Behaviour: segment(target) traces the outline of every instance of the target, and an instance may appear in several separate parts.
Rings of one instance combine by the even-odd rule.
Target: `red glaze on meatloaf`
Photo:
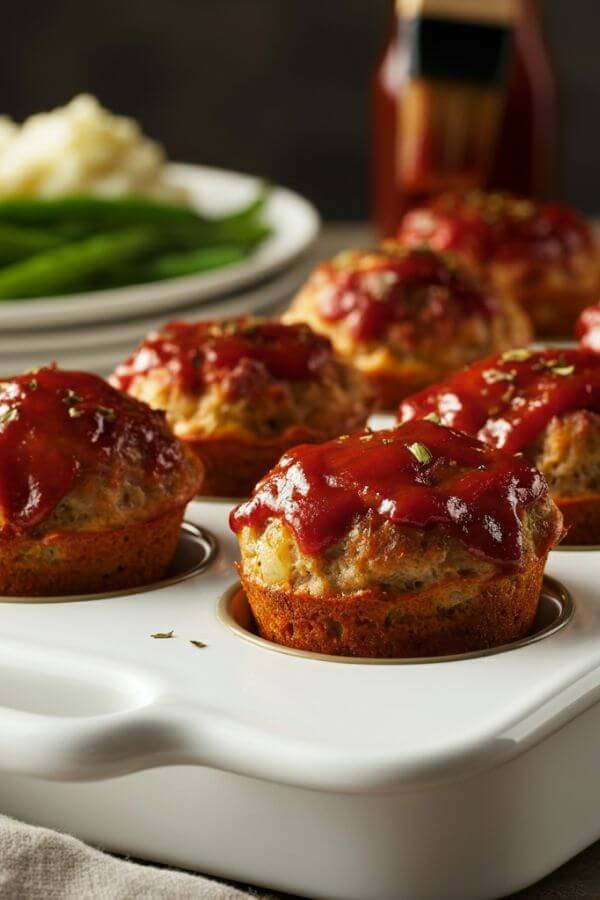
[[[539,335],[569,335],[582,309],[597,298],[600,287],[600,259],[596,237],[590,224],[572,208],[558,204],[537,203],[508,194],[472,191],[465,194],[449,193],[436,196],[427,204],[409,211],[400,224],[398,239],[407,246],[429,245],[439,251],[454,252],[480,278],[497,290],[517,301],[531,318]]]
[[[583,349],[548,349],[543,351],[516,350],[482,361],[407,399],[400,406],[398,418],[403,423],[428,416],[480,439],[490,446],[524,454],[537,466],[547,479],[552,495],[564,514],[568,541],[575,543],[600,543],[600,355]]]
[[[226,496],[245,496],[287,448],[301,441],[321,441],[364,425],[373,405],[372,396],[361,376],[349,365],[336,358],[329,340],[300,324],[291,325],[265,319],[244,318],[190,323],[176,321],[149,335],[126,362],[118,366],[111,380],[115,385],[165,412],[175,434],[193,448],[207,469],[202,493]]]
[[[201,472],[195,460],[171,434],[161,414],[116,390],[96,375],[61,370],[52,366],[1,381],[0,390],[0,593],[47,594],[82,592],[127,587],[160,577],[173,555],[184,508],[200,484]]]
[[[453,370],[491,352],[529,342],[531,331],[527,319],[514,303],[503,301],[492,291],[480,285],[450,257],[422,248],[408,250],[389,240],[377,252],[347,251],[319,266],[296,297],[285,317],[287,321],[305,321],[313,328],[329,337],[340,354],[351,360],[372,382],[384,407],[393,408],[402,397]]]

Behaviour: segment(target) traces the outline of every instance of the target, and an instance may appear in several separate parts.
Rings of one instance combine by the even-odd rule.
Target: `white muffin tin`
[[[188,578],[134,594],[76,602],[7,602],[0,605],[0,810],[28,821],[64,829],[111,850],[308,896],[369,900],[464,900],[499,897],[534,882],[600,836],[600,642],[599,551],[560,550],[552,553],[546,571],[572,594],[575,609],[569,622],[568,602],[551,583],[539,627],[551,632],[510,651],[434,663],[350,663],[275,651],[229,618],[230,607],[221,599],[235,581],[236,544],[227,524],[230,503],[193,502],[186,517],[214,534],[220,548],[207,569],[189,573],[198,560],[189,534],[177,564]],[[152,639],[151,634],[174,630],[172,639]]]

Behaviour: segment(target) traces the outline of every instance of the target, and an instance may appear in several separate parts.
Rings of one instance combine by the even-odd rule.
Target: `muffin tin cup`
[[[175,554],[166,575],[161,579],[149,584],[144,584],[112,591],[67,595],[37,596],[16,596],[0,595],[0,603],[26,603],[31,604],[75,602],[111,598],[149,592],[175,585],[190,579],[204,572],[218,554],[218,542],[211,532],[190,522],[183,521],[181,531]]]
[[[557,580],[544,575],[539,605],[534,626],[530,634],[519,640],[495,647],[459,654],[419,657],[385,658],[343,656],[307,651],[281,645],[263,638],[259,634],[245,592],[239,583],[230,588],[220,599],[217,611],[218,618],[238,636],[268,650],[284,653],[293,656],[338,663],[370,665],[424,665],[474,659],[503,653],[521,648],[549,637],[569,624],[574,612],[574,601],[568,590]]]

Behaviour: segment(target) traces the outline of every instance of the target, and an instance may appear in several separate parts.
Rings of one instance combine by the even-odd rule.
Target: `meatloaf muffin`
[[[527,343],[531,336],[530,324],[515,303],[501,301],[490,291],[481,289],[467,272],[458,268],[453,259],[426,249],[406,250],[391,240],[375,251],[348,250],[318,267],[294,300],[285,320],[306,322],[317,331],[328,336],[340,354],[354,363],[373,385],[383,408],[393,409],[403,397],[454,370],[491,352]]]
[[[300,442],[319,442],[363,426],[373,406],[371,393],[361,376],[350,366],[335,358],[330,342],[303,325],[285,325],[277,321],[245,318],[192,323],[172,322],[161,331],[150,334],[126,362],[118,367],[110,381],[116,386],[152,406],[166,411],[167,419],[175,434],[196,452],[206,468],[202,494],[230,497],[246,496],[286,449]]]
[[[565,542],[573,544],[600,544],[600,355],[580,349],[548,349],[543,351],[516,350],[485,360],[406,400],[399,409],[399,421],[404,422],[430,416],[443,424],[479,438],[489,446],[523,454],[546,478],[551,495],[563,513],[567,532]]]
[[[598,353],[600,353],[600,303],[585,309],[579,318],[575,330],[575,335],[578,339],[582,348]]]
[[[300,446],[287,453],[256,489],[252,497],[232,512],[230,524],[238,536],[241,552],[240,577],[262,637],[303,650],[366,657],[409,657],[459,653],[503,644],[526,635],[534,622],[547,552],[561,536],[561,514],[547,494],[547,485],[538,471],[523,458],[492,449],[467,436],[424,420],[393,429],[344,437],[316,447]]]
[[[110,591],[152,582],[164,575],[174,553],[186,504],[196,492],[201,480],[201,469],[194,456],[171,435],[162,415],[130,397],[125,397],[96,375],[47,367],[0,382],[0,594],[35,596]]]
[[[589,223],[571,208],[557,204],[542,204],[505,194],[474,191],[464,194],[442,194],[425,206],[413,209],[405,215],[398,232],[399,241],[409,246],[426,244],[440,251],[453,251],[480,278],[494,289],[516,300],[531,318],[539,336],[570,336],[577,317],[583,308],[596,300],[600,289],[600,254],[597,239]]]

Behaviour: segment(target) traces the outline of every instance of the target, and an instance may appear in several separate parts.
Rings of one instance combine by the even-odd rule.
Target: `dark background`
[[[216,165],[265,175],[307,194],[328,219],[364,218],[368,215],[369,127],[369,79],[385,34],[391,0],[107,0],[87,3],[80,0],[23,1],[3,11],[4,40],[0,63],[1,108],[16,118],[65,102],[78,91],[91,91],[112,109],[138,117],[147,133],[163,141],[172,159]],[[589,212],[600,212],[600,0],[542,0],[546,31],[559,77],[562,120],[561,195]]]

